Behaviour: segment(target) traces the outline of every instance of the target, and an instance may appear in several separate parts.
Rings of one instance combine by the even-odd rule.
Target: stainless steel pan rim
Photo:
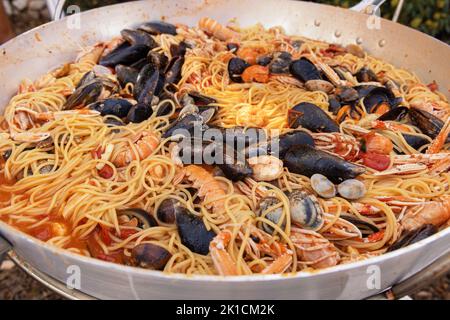
[[[355,262],[339,265],[329,268],[312,272],[299,272],[295,274],[267,275],[237,276],[230,276],[226,277],[211,275],[190,275],[173,273],[173,274],[164,273],[159,271],[150,270],[123,265],[113,263],[90,257],[80,255],[44,242],[29,235],[1,221],[0,226],[20,234],[21,236],[56,255],[71,257],[83,261],[88,264],[131,273],[153,276],[158,277],[163,279],[196,281],[235,282],[260,281],[264,282],[271,281],[284,280],[292,278],[319,277],[323,275],[347,271],[358,267],[365,266],[378,265],[384,260],[389,259],[418,250],[425,247],[434,242],[437,238],[446,237],[450,237],[450,227],[421,241],[404,248],[378,256]],[[449,248],[441,254],[445,254],[450,248]]]
[[[357,43],[359,35],[363,40],[362,45],[374,56],[409,70],[417,70],[421,79],[425,83],[435,80],[444,87],[442,92],[450,97],[450,90],[447,90],[450,60],[441,58],[450,55],[450,47],[437,40],[404,26],[382,19],[383,30],[369,31],[365,29],[366,16],[340,8],[312,3],[276,0],[185,0],[193,5],[174,9],[177,0],[153,0],[146,3],[141,1],[92,10],[81,14],[88,21],[83,28],[73,34],[64,27],[67,19],[41,26],[18,37],[0,47],[0,79],[9,81],[0,81],[0,111],[24,76],[37,77],[51,68],[53,63],[61,63],[75,57],[77,47],[74,43],[86,46],[112,37],[122,28],[132,26],[147,19],[158,19],[163,15],[175,22],[195,23],[200,15],[208,15],[223,22],[237,15],[243,26],[259,20],[266,26],[284,25],[288,33],[302,34],[307,37],[342,44]],[[366,271],[370,266],[379,265],[384,273],[381,291],[416,273],[449,251],[450,227],[414,245],[376,257],[310,273],[304,272],[288,275],[277,275],[229,277],[175,274],[169,274],[109,263],[96,259],[78,255],[42,242],[0,221],[0,234],[11,242],[16,253],[31,265],[61,281],[67,277],[66,269],[69,264],[77,264],[86,269],[86,278],[92,285],[83,286],[83,292],[102,298],[125,298],[136,296],[129,286],[133,281],[140,296],[156,298],[185,298],[189,299],[204,298],[262,298],[323,297],[327,299],[344,298],[363,298],[376,294],[365,287]],[[275,8],[282,13],[273,19],[271,14]],[[270,7],[252,10],[262,2]],[[337,30],[343,31],[339,38],[332,35]],[[315,19],[321,19],[321,27],[315,26]],[[243,14],[235,10],[236,6],[241,10],[251,10]],[[49,59],[49,49],[53,52],[53,59]],[[99,24],[100,19],[109,19]],[[269,289],[266,294],[261,289]],[[294,11],[303,10],[301,14]]]

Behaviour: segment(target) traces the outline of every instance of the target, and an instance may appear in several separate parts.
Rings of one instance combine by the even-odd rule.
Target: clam
[[[346,199],[352,200],[356,200],[361,198],[364,197],[367,191],[365,185],[360,181],[356,179],[350,179],[345,181],[338,185],[338,191],[341,196]]]
[[[318,79],[316,80],[310,80],[305,83],[305,86],[307,90],[312,91],[319,91],[327,93],[327,94],[332,92],[335,88],[333,84],[327,81]]]
[[[163,270],[169,260],[172,256],[172,254],[164,248],[158,245],[150,243],[143,243],[133,248],[131,255],[132,257],[132,264],[138,266],[142,268],[156,270]]]
[[[279,224],[283,216],[283,206],[277,208],[273,208],[280,204],[280,200],[275,197],[266,197],[261,200],[259,204],[259,208],[257,212],[258,216],[263,217],[277,225]],[[264,231],[270,234],[273,234],[274,230],[270,225],[266,223],[262,223],[261,225]],[[281,227],[283,230],[286,224],[284,221]]]
[[[292,222],[306,229],[317,231],[321,229],[324,223],[323,210],[320,205],[318,199],[314,196],[305,191],[301,190],[296,190],[289,194],[290,209],[290,213]]]
[[[158,224],[155,218],[148,212],[142,209],[136,208],[131,208],[123,210],[118,210],[117,213],[118,216],[125,216],[130,220],[134,218],[137,219],[138,223],[138,227],[142,228],[143,229],[147,229],[158,226]]]
[[[337,193],[335,185],[326,177],[320,174],[314,174],[311,178],[311,185],[314,191],[320,196],[324,198],[331,198],[335,197]]]

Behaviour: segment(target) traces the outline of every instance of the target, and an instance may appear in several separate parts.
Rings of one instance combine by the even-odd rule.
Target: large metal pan
[[[369,29],[366,15],[334,7],[310,3],[275,0],[192,0],[186,1],[156,0],[128,3],[100,9],[81,14],[79,21],[74,17],[45,25],[16,38],[0,48],[0,106],[5,106],[22,78],[34,78],[63,62],[74,59],[80,47],[111,38],[123,29],[151,19],[168,18],[172,21],[194,25],[200,17],[209,16],[223,22],[236,17],[243,26],[260,22],[266,26],[281,25],[290,33],[342,44],[359,42],[372,54],[396,65],[413,70],[426,82],[437,81],[445,93],[449,95],[450,47],[425,35],[383,19],[379,29]],[[300,273],[294,276],[277,275],[229,278],[202,276],[169,275],[151,271],[112,264],[73,254],[43,243],[0,222],[0,233],[11,245],[15,253],[35,268],[61,281],[77,286],[79,274],[81,291],[98,298],[111,299],[121,298],[130,299],[169,298],[190,299],[304,299],[312,298],[331,299],[357,299],[371,296],[416,273],[449,251],[450,228],[411,246],[382,256],[313,273]]]

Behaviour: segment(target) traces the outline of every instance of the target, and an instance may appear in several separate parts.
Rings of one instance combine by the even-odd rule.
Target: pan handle
[[[386,1],[387,0],[362,0],[361,2],[349,9],[351,9],[351,10],[363,13],[372,14],[378,10]],[[392,19],[395,22],[397,22],[403,8],[404,2],[404,0],[399,0],[399,1]]]
[[[12,245],[5,239],[0,235],[0,264],[4,259],[6,254],[12,249]]]

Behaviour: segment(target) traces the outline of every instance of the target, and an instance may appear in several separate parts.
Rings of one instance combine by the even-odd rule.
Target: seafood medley
[[[34,81],[24,79],[0,118],[0,219],[40,240],[79,254],[111,262],[171,273],[200,274],[228,276],[290,273],[327,268],[376,256],[413,244],[450,225],[450,105],[435,83],[425,85],[413,74],[370,56],[360,46],[331,44],[287,34],[279,27],[267,29],[260,25],[242,28],[235,22],[223,25],[210,18],[202,18],[195,27],[161,21],[151,21],[121,32],[120,36],[86,49],[73,61],[58,67]]]

